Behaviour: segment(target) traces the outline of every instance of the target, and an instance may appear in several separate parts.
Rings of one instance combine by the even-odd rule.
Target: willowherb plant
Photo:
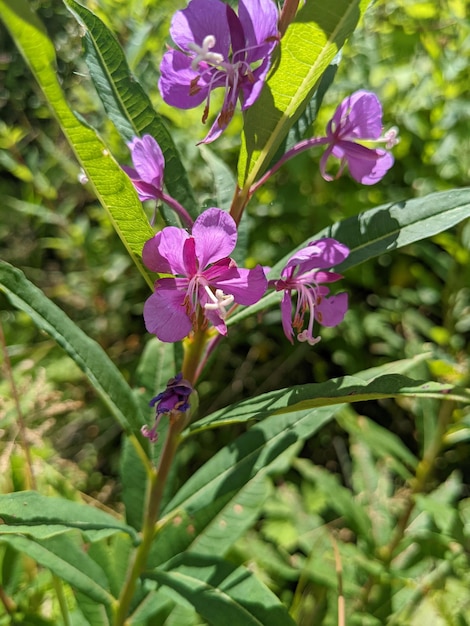
[[[30,490],[0,496],[0,542],[32,557],[77,594],[69,603],[59,591],[57,606],[65,623],[103,624],[124,625],[167,624],[167,616],[189,606],[209,624],[285,626],[296,623],[305,582],[300,572],[296,600],[289,607],[249,568],[229,557],[229,551],[261,515],[267,478],[291,465],[319,484],[326,495],[355,528],[359,545],[368,545],[365,560],[382,559],[380,568],[353,579],[362,612],[400,547],[413,510],[415,496],[424,490],[453,412],[443,411],[410,488],[412,494],[383,546],[370,529],[359,502],[318,468],[306,469],[293,449],[338,414],[353,438],[356,433],[344,407],[356,401],[418,396],[468,404],[468,391],[450,384],[408,377],[409,361],[389,363],[356,375],[275,390],[204,416],[198,409],[197,384],[210,358],[235,323],[255,314],[261,331],[265,322],[260,313],[280,305],[280,325],[290,344],[297,340],[313,351],[321,338],[316,326],[337,327],[348,311],[348,293],[329,289],[354,265],[449,228],[470,214],[470,196],[457,191],[437,194],[432,203],[410,200],[397,206],[380,206],[306,237],[304,242],[270,268],[256,262],[241,268],[234,258],[245,210],[257,190],[289,160],[305,150],[323,146],[317,170],[333,186],[347,169],[357,184],[378,185],[393,167],[397,130],[383,132],[382,107],[377,96],[360,85],[338,105],[323,134],[293,141],[287,136],[315,97],[331,63],[355,28],[368,2],[355,0],[326,3],[285,0],[280,12],[272,0],[239,0],[237,11],[221,0],[193,0],[173,14],[169,33],[176,47],[169,46],[161,58],[159,92],[165,104],[186,110],[203,105],[202,123],[212,124],[201,144],[217,141],[235,115],[244,116],[237,177],[230,207],[198,208],[180,155],[163,120],[129,70],[124,54],[111,32],[94,13],[74,0],[63,0],[84,30],[87,66],[106,110],[128,147],[133,166],[118,163],[97,133],[73,114],[62,93],[55,73],[53,46],[26,0],[0,0],[2,19],[36,77],[90,183],[151,290],[143,306],[143,327],[156,338],[148,342],[150,355],[157,345],[158,358],[141,357],[160,387],[134,391],[102,349],[19,271],[1,261],[0,288],[16,307],[28,313],[39,327],[50,334],[82,368],[124,431],[121,472],[123,519],[84,504]],[[252,425],[205,463],[177,490],[171,480],[180,444],[193,434],[235,423]],[[398,445],[389,444],[374,430],[378,454],[395,454],[404,466],[414,464]],[[141,202],[166,205],[157,219],[148,220]],[[222,109],[213,118],[212,91],[223,89]],[[332,159],[340,160],[335,174],[330,173]],[[344,625],[344,613],[339,609],[336,621]],[[335,552],[338,573],[342,556]]]

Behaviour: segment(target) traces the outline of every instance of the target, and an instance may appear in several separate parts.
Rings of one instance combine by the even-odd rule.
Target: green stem
[[[190,382],[193,386],[194,385],[199,367],[208,338],[208,334],[206,330],[197,330],[185,343],[185,351],[182,369],[183,378]]]
[[[169,415],[170,426],[157,469],[152,469],[149,475],[149,485],[147,495],[147,502],[142,530],[142,541],[136,550],[121,593],[116,606],[113,626],[125,626],[128,612],[135,590],[138,579],[145,569],[148,556],[155,533],[155,528],[158,517],[165,484],[180,440],[180,435],[185,423],[185,414],[175,410]]]

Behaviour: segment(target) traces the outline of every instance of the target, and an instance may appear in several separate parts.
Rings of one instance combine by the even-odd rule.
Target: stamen
[[[211,310],[218,311],[221,319],[225,319],[227,315],[226,307],[231,306],[234,300],[234,296],[230,294],[226,294],[220,289],[216,289],[215,294],[210,290],[209,286],[205,285],[205,290],[212,302],[209,302],[204,305],[205,310]]]
[[[392,148],[399,143],[400,139],[398,135],[399,130],[398,127],[392,127],[383,135],[382,139],[386,141],[386,146],[384,146],[388,149]]]
[[[194,71],[198,71],[198,66],[200,62],[205,62],[215,66],[220,65],[225,58],[219,53],[209,51],[216,45],[216,38],[212,35],[207,35],[204,39],[201,47],[194,42],[190,42],[186,45],[190,50],[196,53],[196,55],[191,63],[191,67]]]

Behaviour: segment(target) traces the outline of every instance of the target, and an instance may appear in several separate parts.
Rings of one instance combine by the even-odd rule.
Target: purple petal
[[[144,244],[142,255],[144,264],[150,269],[159,273],[178,274],[185,276],[186,270],[183,255],[184,243],[189,238],[189,234],[181,228],[173,227],[166,227]]]
[[[279,33],[278,30],[278,20],[279,16],[277,8],[272,0],[240,0],[238,8],[239,17],[245,33],[246,43],[246,48],[253,48],[247,52],[247,61],[250,63],[264,58],[269,55],[272,50],[278,42]]]
[[[236,303],[244,305],[249,305],[254,304],[259,301],[266,291],[267,287],[267,279],[263,268],[259,265],[252,269],[238,268],[237,267],[229,268],[225,274],[219,279],[211,283],[213,287],[222,289],[224,293],[233,295]]]
[[[381,180],[392,166],[394,162],[394,158],[392,154],[382,149],[371,149],[361,145],[350,142],[341,142],[343,147],[351,176],[357,181],[363,184],[370,185],[377,183]]]
[[[198,259],[200,269],[206,268],[209,264],[229,256],[235,247],[237,240],[237,230],[236,225],[232,217],[227,213],[218,208],[209,208],[200,215],[195,221],[192,230],[192,234],[195,240],[196,246],[196,255]]]
[[[144,135],[141,139],[135,138],[128,145],[130,149],[133,163],[139,179],[145,182],[153,185],[159,189],[163,187],[163,178],[165,163],[164,157],[159,145],[153,137],[149,135]]]
[[[166,103],[172,106],[183,109],[189,109],[197,106],[206,100],[209,92],[209,85],[199,72],[194,71],[191,67],[191,59],[187,56],[178,50],[170,49],[163,56],[160,68],[161,75],[158,84],[161,96]],[[198,89],[191,88],[191,84],[197,80]],[[208,73],[207,79],[210,80],[212,74]]]
[[[320,303],[315,308],[315,319],[324,326],[331,327],[335,326],[341,323],[347,311],[348,305],[348,294],[344,293],[341,293],[336,295],[321,299]]]
[[[245,110],[251,106],[256,101],[260,94],[270,67],[270,61],[269,57],[266,57],[260,66],[253,71],[253,76],[255,79],[255,83],[246,78],[241,85],[243,96],[242,110]]]
[[[285,290],[281,303],[281,309],[282,325],[285,335],[289,341],[293,344],[294,331],[292,325],[292,311],[291,294],[289,290]]]
[[[344,245],[332,238],[325,238],[310,243],[305,247],[295,253],[290,258],[281,273],[282,278],[288,277],[288,269],[292,267],[299,266],[298,276],[309,270],[329,268],[341,263],[349,254],[349,249]]]
[[[188,44],[195,43],[200,46],[206,36],[211,35],[215,37],[215,45],[211,51],[219,53],[227,58],[230,45],[230,34],[226,14],[226,5],[219,0],[191,0],[186,8],[175,13],[172,19],[170,30],[170,34],[174,42],[184,51],[189,51]]]
[[[382,131],[382,107],[377,97],[374,93],[362,90],[356,92],[344,99],[337,109],[332,119],[332,123],[335,128],[342,127],[338,135],[343,139],[347,139],[351,138],[360,139],[378,139]]]
[[[156,335],[161,341],[168,342],[174,342],[179,341],[188,335],[192,328],[192,323],[187,315],[184,305],[185,291],[178,289],[175,279],[165,278],[156,282],[156,292],[149,297],[144,305],[144,319],[147,330],[151,333]]]

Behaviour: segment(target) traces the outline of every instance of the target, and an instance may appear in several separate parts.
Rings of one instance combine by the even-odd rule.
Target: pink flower
[[[320,170],[323,177],[329,181],[334,180],[326,171],[327,162],[331,155],[340,159],[340,168],[335,178],[339,177],[347,164],[352,177],[357,181],[366,185],[371,185],[380,181],[393,164],[394,159],[391,153],[382,148],[369,148],[358,142],[363,141],[383,142],[388,149],[397,143],[397,132],[393,129],[382,137],[382,108],[380,102],[375,94],[361,89],[348,97],[339,105],[327,126],[327,136],[315,143],[330,143],[322,157],[320,163]]]
[[[347,310],[348,300],[347,294],[343,293],[327,298],[328,288],[319,283],[331,283],[343,277],[339,274],[323,270],[341,263],[349,254],[349,250],[346,246],[331,238],[325,238],[311,243],[294,254],[289,260],[281,273],[281,278],[274,283],[277,291],[284,290],[281,306],[282,322],[284,333],[293,344],[294,328],[297,333],[298,340],[302,342],[307,341],[311,346],[320,341],[320,337],[313,337],[313,325],[315,320],[325,326],[336,326],[342,321]],[[292,294],[293,290],[297,291],[297,302],[294,315],[292,318]],[[305,314],[309,314],[308,327],[303,331]]]
[[[163,99],[167,104],[183,109],[192,108],[206,102],[202,120],[206,121],[209,111],[211,91],[223,87],[225,94],[222,110],[203,142],[213,142],[223,131],[232,119],[237,101],[240,97],[243,111],[252,105],[260,94],[270,66],[270,55],[279,40],[278,25],[278,10],[273,0],[239,0],[238,16],[229,5],[219,0],[191,0],[186,8],[175,13],[171,22],[170,35],[180,49],[171,48],[164,54],[160,68],[161,76],[158,86]]]
[[[144,320],[148,331],[156,335],[161,341],[176,342],[187,336],[191,331],[206,327],[209,321],[224,336],[227,332],[225,321],[229,308],[233,303],[248,305],[256,303],[266,291],[267,281],[262,266],[251,269],[238,268],[234,260],[229,257],[235,247],[237,239],[236,224],[229,214],[217,208],[209,208],[195,220],[191,235],[185,230],[175,227],[166,227],[145,244],[143,250],[143,261],[149,269],[159,273],[172,274],[170,278],[160,278],[155,283],[155,291],[144,304]]]

